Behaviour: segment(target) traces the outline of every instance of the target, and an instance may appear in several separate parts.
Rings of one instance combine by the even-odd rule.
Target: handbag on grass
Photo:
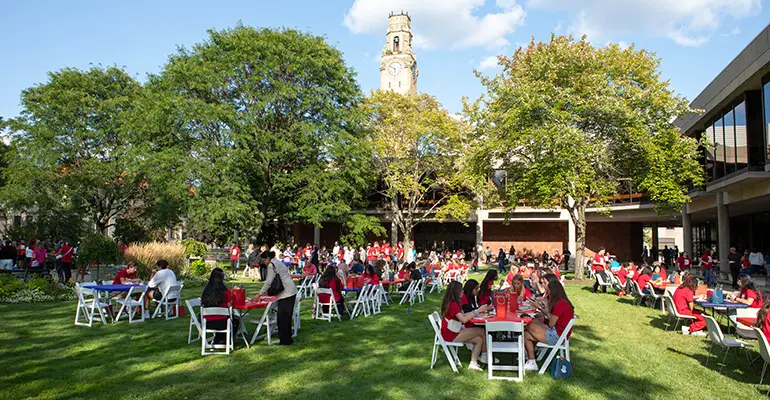
[[[276,296],[281,293],[284,289],[283,285],[282,280],[275,267],[273,265],[274,273],[274,278],[270,286],[267,291],[267,294],[271,296]]]
[[[551,377],[554,379],[569,379],[572,375],[572,363],[562,358],[554,358],[551,369]]]

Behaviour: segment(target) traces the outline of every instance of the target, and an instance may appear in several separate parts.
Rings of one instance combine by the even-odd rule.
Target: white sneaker
[[[701,331],[698,331],[690,333],[691,336],[701,337],[705,337],[708,335],[705,332]]]
[[[535,360],[528,360],[525,364],[524,366],[524,370],[527,371],[535,371],[539,370],[537,363]]]
[[[144,314],[144,318],[147,319],[149,319],[151,317],[149,311],[146,311]]]
[[[687,326],[682,326],[682,334],[684,335],[688,335],[690,334],[689,329],[689,327]]]
[[[470,362],[468,368],[470,370],[480,371],[484,371],[483,370],[478,364],[479,363]]]

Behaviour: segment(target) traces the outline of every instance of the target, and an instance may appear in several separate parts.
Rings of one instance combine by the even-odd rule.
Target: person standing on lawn
[[[283,286],[283,290],[275,295],[277,302],[277,322],[279,334],[280,345],[289,345],[293,344],[291,324],[296,298],[298,291],[291,277],[290,272],[287,266],[275,258],[275,253],[267,251],[261,254],[263,262],[267,267],[267,277],[265,283],[258,294],[258,298],[263,296],[267,293],[275,279],[280,279]]]
[[[740,274],[741,266],[741,255],[737,253],[736,248],[731,246],[730,251],[727,257],[728,259],[730,271],[732,278],[732,285],[734,289],[738,289],[738,285],[737,281]]]
[[[709,286],[713,286],[716,282],[716,277],[713,270],[713,249],[707,248],[704,252],[701,257],[701,264],[703,272],[705,283]]]
[[[233,277],[236,275],[238,267],[241,250],[235,241],[233,241],[231,246],[229,249],[229,256],[232,273]]]
[[[56,258],[60,260],[59,276],[60,282],[67,283],[71,278],[72,260],[74,253],[74,248],[70,245],[69,241],[65,240],[62,246],[61,246],[56,254]]]

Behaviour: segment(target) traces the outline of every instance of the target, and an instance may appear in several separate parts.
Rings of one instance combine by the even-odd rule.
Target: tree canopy
[[[658,70],[660,60],[649,52],[631,47],[623,49],[613,44],[598,49],[584,39],[576,40],[571,37],[553,36],[549,43],[531,43],[508,57],[500,57],[501,72],[492,78],[479,75],[488,92],[475,102],[466,105],[466,111],[480,141],[473,164],[477,174],[489,174],[491,165],[508,172],[508,182],[505,189],[506,207],[510,210],[524,200],[528,206],[551,208],[559,206],[567,209],[576,227],[578,253],[576,258],[578,279],[582,277],[582,256],[585,249],[585,211],[590,203],[600,207],[606,206],[609,198],[622,192],[622,183],[630,180],[637,191],[647,193],[660,212],[679,210],[688,200],[686,185],[702,183],[702,170],[697,160],[699,143],[680,134],[672,121],[690,111],[686,100],[669,89],[669,82],[661,79]]]

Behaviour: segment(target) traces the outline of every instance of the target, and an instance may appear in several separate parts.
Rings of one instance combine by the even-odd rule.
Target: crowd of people
[[[52,247],[43,241],[32,238],[26,241],[24,240],[15,241],[7,240],[0,243],[0,270],[12,271],[17,270],[36,270],[48,268],[46,263],[52,263],[60,282],[68,282],[71,278],[72,274],[73,260],[77,250],[68,240],[57,240]]]

